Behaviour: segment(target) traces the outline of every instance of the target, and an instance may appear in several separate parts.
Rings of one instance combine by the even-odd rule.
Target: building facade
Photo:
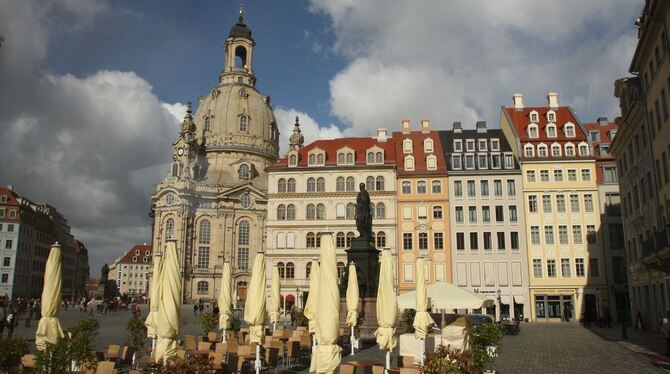
[[[670,94],[670,65],[668,57],[670,47],[666,28],[670,18],[670,5],[667,1],[647,0],[636,25],[638,30],[638,42],[629,69],[634,76],[618,79],[614,85],[614,94],[619,100],[622,116],[616,120],[621,126],[611,146],[611,151],[616,157],[619,173],[624,230],[630,299],[630,317],[636,327],[653,330],[660,329],[659,321],[670,307],[670,239],[670,230],[668,223],[670,204],[670,140],[668,98]]]
[[[608,297],[609,303],[602,308],[607,311],[614,322],[626,318],[628,306],[628,286],[625,261],[624,244],[624,236],[616,160],[609,150],[612,142],[620,126],[615,122],[609,122],[606,117],[601,117],[594,123],[585,123],[584,127],[587,132],[592,148],[592,153],[596,159],[596,182],[598,187],[600,207],[601,227],[599,234],[599,240],[602,244],[605,257],[605,266],[608,288]]]
[[[61,245],[62,287],[61,292],[64,298],[76,298],[85,294],[86,282],[88,278],[88,257],[86,247],[72,236],[66,220],[53,206],[35,203],[13,190],[12,186],[0,187],[0,259],[0,292],[9,298],[24,297],[40,297],[43,288],[45,266],[52,245],[57,242]]]
[[[402,131],[392,133],[395,146],[397,177],[395,183],[397,192],[397,238],[398,248],[397,281],[400,293],[415,290],[415,265],[417,258],[422,257],[428,261],[426,279],[429,284],[438,281],[451,281],[451,261],[448,214],[449,204],[449,195],[445,162],[438,131],[431,130],[429,120],[423,119],[419,131],[412,131],[409,120],[402,120]]]
[[[527,318],[530,314],[529,284],[521,174],[520,168],[510,147],[502,132],[497,129],[487,129],[486,122],[477,122],[475,130],[463,130],[459,122],[454,123],[452,131],[440,132],[442,147],[448,164],[450,205],[450,229],[453,284],[493,298],[500,296],[500,315],[502,319]]]
[[[293,307],[302,308],[308,294],[311,260],[319,257],[320,237],[323,233],[331,233],[335,241],[338,270],[341,277],[347,264],[346,250],[350,246],[353,238],[358,236],[355,220],[355,205],[360,183],[365,184],[373,205],[373,232],[377,248],[391,248],[395,255],[396,241],[396,230],[395,151],[392,137],[387,136],[386,130],[379,130],[377,137],[318,140],[304,147],[297,118],[288,153],[269,169],[269,182],[266,256],[268,260],[267,276],[270,281],[273,267],[278,267],[281,280],[282,307],[287,311]]]
[[[135,245],[110,266],[109,279],[115,281],[120,295],[140,296],[144,296],[148,295],[148,278],[149,274],[152,269],[152,245],[142,244],[144,245]]]
[[[225,44],[225,63],[216,85],[205,95],[199,98],[195,114],[189,109],[180,127],[179,135],[173,146],[173,159],[166,176],[158,185],[152,198],[153,234],[152,254],[161,254],[168,239],[175,239],[179,250],[183,279],[184,301],[188,302],[199,299],[212,299],[218,297],[223,263],[230,260],[233,272],[234,297],[236,304],[243,304],[246,298],[246,289],[250,276],[250,264],[256,252],[266,248],[264,231],[267,212],[267,168],[274,164],[278,156],[278,129],[268,96],[264,96],[255,88],[256,80],[253,70],[253,55],[255,43],[241,13],[239,19],[231,29]]]
[[[597,318],[608,302],[603,250],[598,233],[601,228],[599,193],[596,181],[596,164],[585,130],[569,107],[559,106],[557,93],[549,93],[547,106],[524,107],[522,94],[514,94],[514,107],[502,108],[500,121],[502,130],[521,164],[530,280],[531,320],[552,320],[590,318]]]

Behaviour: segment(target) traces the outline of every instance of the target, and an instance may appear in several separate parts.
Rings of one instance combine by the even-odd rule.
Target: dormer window
[[[573,124],[566,124],[564,127],[564,132],[566,137],[571,137],[569,138],[575,137],[575,129]]]
[[[524,156],[528,158],[533,157],[534,157],[534,146],[531,144],[526,144],[524,147]]]
[[[547,112],[547,121],[550,122],[554,122],[556,121],[556,117],[555,112],[550,110],[550,111]]]
[[[414,170],[414,160],[413,156],[406,156],[404,160],[404,166],[405,170]]]
[[[376,152],[375,155],[375,162],[380,164],[384,163],[384,156],[383,152]]]
[[[239,118],[239,131],[242,132],[248,132],[248,120],[249,120],[248,116],[244,115],[241,115]]]
[[[565,145],[565,155],[568,157],[574,157],[575,155],[575,148],[573,144],[569,143]]]
[[[351,152],[340,152],[337,159],[338,161],[338,165],[353,165],[354,161],[353,153]]]
[[[513,169],[514,167],[514,158],[513,154],[509,153],[505,153],[504,156],[504,164],[506,169]]]
[[[436,170],[437,168],[437,160],[435,155],[428,155],[426,159],[427,169],[430,170]]]
[[[323,154],[318,154],[317,157],[317,164],[319,165],[323,165],[325,161],[325,158]]]
[[[432,153],[434,150],[434,144],[432,139],[429,138],[424,140],[424,152],[427,153]]]
[[[343,153],[339,153],[338,156],[338,165],[344,164],[345,162],[345,154]]]
[[[555,124],[548,124],[546,127],[546,131],[547,137],[551,138],[555,138],[557,137],[556,126]]]
[[[475,141],[473,140],[466,140],[466,151],[469,152],[474,152],[475,150]]]
[[[561,155],[561,146],[558,144],[554,144],[551,146],[552,152],[552,157],[560,157]]]
[[[487,169],[488,167],[487,159],[488,161],[488,159],[486,154],[478,154],[478,168],[481,169]]]
[[[491,151],[500,151],[500,144],[499,139],[491,139]]]
[[[589,148],[587,144],[585,143],[580,143],[579,148],[579,155],[582,156],[589,156]]]
[[[346,163],[352,165],[350,164],[354,164],[354,154],[350,152],[346,154]]]
[[[314,153],[309,154],[308,159],[308,165],[311,166],[323,166],[325,161],[325,156],[320,149],[315,149],[311,151]],[[345,160],[346,162],[346,158],[345,156]]]
[[[405,139],[403,142],[403,152],[406,153],[412,153],[413,149],[412,142],[410,139]]]
[[[210,128],[211,117],[210,116],[206,116],[204,120],[204,131],[208,132],[211,131]]]
[[[370,150],[367,154],[367,164],[383,164],[384,161],[383,156],[383,152],[377,151],[377,152]]]
[[[309,155],[308,162],[309,160],[309,165],[316,165],[316,155],[314,154],[310,154],[312,155]]]
[[[451,165],[452,169],[458,170],[462,169],[462,162],[461,155],[459,154],[454,154],[450,157],[452,157],[452,161]]]
[[[495,154],[491,154],[491,168],[496,169],[500,169],[501,167],[501,155],[498,153],[493,153]]]
[[[535,111],[533,111],[529,113],[530,122],[535,123],[537,123],[539,119],[538,113]]]
[[[242,179],[250,179],[250,168],[248,164],[241,164],[238,170],[239,178]]]
[[[297,155],[294,154],[289,156],[289,167],[296,167],[297,165],[297,161],[298,159]]]
[[[482,139],[478,140],[478,151],[487,151],[487,140],[485,139]]]
[[[541,157],[547,157],[548,155],[548,150],[546,145],[545,144],[541,144],[539,145],[538,146],[538,156]]]
[[[537,125],[533,124],[529,124],[527,128],[528,136],[531,138],[538,138],[538,129]]]
[[[476,169],[475,168],[475,156],[472,154],[469,154],[465,155],[465,169],[470,170]]]
[[[462,144],[462,140],[458,139],[460,140],[454,140],[453,144],[454,152],[461,152],[463,151]]]

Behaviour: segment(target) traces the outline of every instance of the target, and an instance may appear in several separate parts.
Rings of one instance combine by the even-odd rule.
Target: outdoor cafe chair
[[[268,347],[265,351],[265,362],[266,366],[263,370],[268,370],[272,368],[274,368],[275,373],[277,372],[278,364],[278,357],[279,349],[276,347]]]
[[[385,374],[385,367],[383,366],[377,365],[373,365],[372,368],[372,374]]]
[[[133,355],[135,352],[133,348],[128,346],[124,346],[122,353],[118,359],[119,363],[123,365],[131,365],[132,361]]]
[[[339,367],[339,374],[355,374],[356,370],[356,368],[352,365],[346,363],[342,363]]]
[[[300,357],[300,342],[298,341],[293,340],[289,340],[287,344],[287,351],[288,367],[291,367],[291,359],[299,359]]]
[[[108,346],[108,349],[104,356],[106,361],[107,360],[115,360],[119,358],[120,349],[119,345],[112,344]]]
[[[218,341],[218,334],[215,332],[208,332],[207,336],[207,340],[212,343],[214,343]]]
[[[184,350],[189,354],[193,354],[196,350],[196,337],[192,335],[185,335],[184,338]]]
[[[209,342],[199,342],[197,348],[196,354],[205,355],[209,354],[209,353],[211,349],[211,343]]]
[[[107,361],[103,362],[99,362],[95,373],[98,374],[116,374],[117,372],[115,369],[115,362]]]

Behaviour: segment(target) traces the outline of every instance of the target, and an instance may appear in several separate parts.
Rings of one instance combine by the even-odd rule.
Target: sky
[[[397,130],[405,117],[416,127],[422,118],[429,118],[434,129],[448,129],[456,120],[471,128],[479,119],[496,128],[501,106],[510,106],[512,93],[523,92],[525,105],[545,105],[548,91],[558,92],[560,104],[570,105],[583,123],[604,116],[612,119],[620,114],[613,93],[613,80],[626,75],[636,42],[635,22],[644,1],[622,0],[469,0],[432,0],[414,1],[382,0],[245,0],[245,19],[255,38],[254,63],[258,91],[271,96],[284,150],[296,115],[300,117],[306,143],[321,138],[372,135],[378,127]],[[163,1],[53,0],[0,0],[0,33],[4,38],[0,51],[0,185],[12,184],[16,191],[37,202],[47,202],[65,215],[75,235],[88,247],[93,277],[104,263],[113,261],[134,244],[150,241],[150,197],[158,180],[165,174],[186,104],[211,91],[223,66],[223,44],[238,15],[240,2],[225,0]]]

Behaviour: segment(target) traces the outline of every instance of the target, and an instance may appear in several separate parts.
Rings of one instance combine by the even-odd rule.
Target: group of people
[[[198,316],[198,311],[202,317],[205,313],[209,313],[210,304],[205,302],[201,299],[197,301],[199,302],[194,303],[193,308],[194,316]],[[212,312],[214,315],[218,315],[220,310],[216,301],[217,300],[214,300],[212,308]]]

